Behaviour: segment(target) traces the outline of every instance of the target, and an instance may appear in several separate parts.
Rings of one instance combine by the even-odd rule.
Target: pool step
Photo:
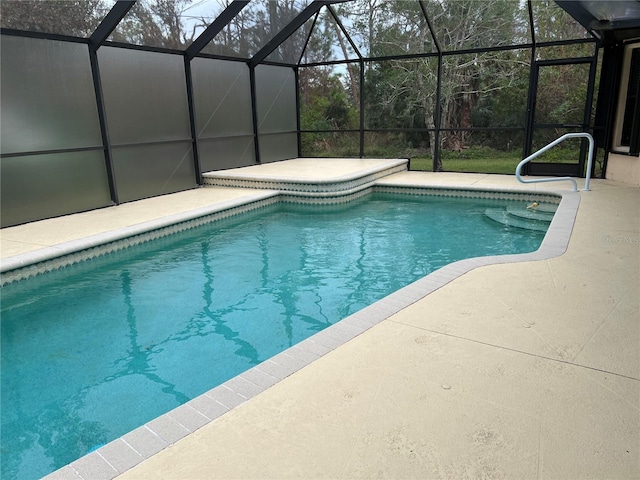
[[[511,227],[545,232],[548,228],[554,213],[554,206],[547,206],[539,205],[538,208],[515,207],[510,206],[505,209],[497,208],[487,208],[484,213],[490,219],[503,225]]]
[[[505,209],[510,215],[529,219],[550,222],[554,216],[555,210],[545,210],[546,207],[539,205],[538,208],[532,209],[521,207],[513,206],[509,206]]]

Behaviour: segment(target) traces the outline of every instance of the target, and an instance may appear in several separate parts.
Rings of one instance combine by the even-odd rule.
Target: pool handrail
[[[556,145],[569,138],[587,138],[589,142],[589,147],[587,168],[584,188],[583,191],[590,191],[590,181],[594,149],[594,140],[591,134],[584,132],[578,133],[567,133],[527,157],[520,162],[516,168],[515,175],[519,182],[524,183],[535,183],[557,181],[571,181],[573,185],[572,191],[578,191],[576,180],[572,177],[554,177],[525,180],[521,178],[521,169],[525,164],[548,150]]]

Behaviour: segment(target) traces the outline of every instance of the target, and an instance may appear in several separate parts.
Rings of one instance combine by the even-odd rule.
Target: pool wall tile
[[[148,458],[157,453],[168,446],[168,443],[161,438],[154,432],[149,429],[146,425],[144,425],[124,435],[122,439],[143,457]]]
[[[193,408],[187,403],[176,408],[167,413],[169,416],[189,431],[192,432],[205,425],[209,422],[209,418],[203,415]]]
[[[366,329],[357,326],[349,323],[340,321],[336,323],[327,329],[327,333],[331,335],[344,342],[348,341],[363,333]]]
[[[313,354],[318,355],[318,357],[322,356],[334,349],[323,344],[317,342],[313,340],[313,337],[304,340],[296,345],[298,348],[303,349],[312,353]]]
[[[71,465],[67,465],[43,477],[43,480],[82,480],[82,479]]]
[[[247,398],[231,390],[223,384],[219,386],[212,389],[204,394],[220,403],[224,406],[230,409],[234,408],[240,405],[245,402]]]
[[[394,306],[387,303],[384,303],[383,299],[373,304],[366,308],[367,312],[368,313],[374,316],[374,318],[381,320],[397,312],[397,308]]]
[[[111,480],[120,473],[103,457],[97,452],[93,452],[82,457],[73,463],[73,467],[81,478],[87,480]]]
[[[237,376],[224,383],[225,386],[240,395],[248,399],[253,397],[263,391],[265,388],[258,385],[241,376]]]
[[[331,350],[336,348],[344,343],[344,341],[334,335],[331,335],[328,331],[328,329],[326,329],[316,334],[311,337],[315,343],[322,345]]]
[[[184,437],[189,433],[189,430],[179,423],[168,414],[165,414],[147,423],[146,426],[168,444],[172,444]]]
[[[201,414],[211,420],[215,419],[227,412],[229,408],[223,405],[212,398],[211,398],[206,395],[200,395],[186,403],[189,405]]]
[[[471,258],[463,260],[459,263],[463,263],[465,267],[466,268],[470,270],[476,268],[490,264],[489,263],[489,261],[485,258],[487,257],[478,257],[474,258]]]
[[[270,359],[261,363],[257,366],[255,368],[272,376],[278,378],[276,379],[281,380],[292,374],[296,369],[289,368],[273,361]]]
[[[279,381],[279,379],[269,374],[254,367],[241,374],[240,376],[257,385],[266,389],[275,384]]]
[[[399,310],[407,307],[406,301],[398,296],[392,294],[386,297],[385,297],[379,301],[384,305],[394,309]]]
[[[275,355],[269,359],[270,361],[289,371],[289,375],[294,372],[307,365],[307,363],[297,358],[291,356],[286,353],[286,349],[285,351]]]
[[[414,285],[422,291],[422,297],[423,297],[437,290],[447,283],[448,283],[448,280],[441,276],[432,276],[433,274],[426,277],[415,282]]]
[[[144,458],[129,445],[120,438],[100,448],[97,452],[111,465],[120,473],[122,473],[144,460]]]
[[[307,364],[308,364],[320,357],[319,355],[305,348],[301,348],[297,345],[295,345],[286,350],[287,354]]]
[[[466,273],[466,269],[458,270],[450,264],[442,268],[435,272],[436,274],[434,278],[441,281],[448,283],[458,277],[461,273]]]
[[[405,300],[407,306],[421,299],[424,295],[420,288],[413,284],[411,284],[395,292],[394,294],[396,298]]]
[[[367,330],[379,322],[374,321],[369,317],[365,315],[359,315],[359,311],[358,313],[352,315],[342,320],[341,319],[341,323],[350,325],[363,331]]]

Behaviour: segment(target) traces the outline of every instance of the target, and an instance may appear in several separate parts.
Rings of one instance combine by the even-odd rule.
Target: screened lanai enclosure
[[[520,159],[567,132],[591,132],[597,137],[607,121],[597,114],[602,40],[567,13],[562,2],[543,0],[270,1],[180,0],[87,0],[1,1],[2,92],[1,111],[2,227],[194,188],[202,184],[203,172],[305,157],[359,157],[409,158],[413,170],[512,173]],[[584,176],[586,146],[577,138],[537,159],[529,173]],[[606,168],[606,157],[599,148],[595,164],[596,176]]]

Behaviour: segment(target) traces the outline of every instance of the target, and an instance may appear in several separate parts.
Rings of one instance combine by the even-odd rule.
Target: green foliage
[[[393,158],[410,158],[418,156],[425,156],[430,154],[429,148],[421,148],[420,143],[428,144],[429,133],[424,133],[420,134],[416,133],[409,134],[400,132],[378,132],[376,133],[369,133],[365,134],[365,156]],[[422,137],[428,139],[422,141],[416,140],[417,137]]]
[[[440,107],[441,126],[450,130],[440,133],[441,168],[448,169],[456,162],[454,169],[476,171],[480,168],[502,173],[512,173],[522,153],[531,65],[531,50],[514,48],[506,50],[442,56],[442,80],[440,98],[436,97],[438,57],[396,58],[365,63],[364,104],[365,128],[378,130],[393,129],[415,129],[414,131],[365,134],[364,155],[369,156],[428,158],[434,149],[432,134],[424,132],[435,128],[437,107]],[[494,0],[461,2],[454,0],[426,0],[424,4],[440,46],[446,52],[468,49],[530,43],[531,36],[526,3],[509,0]],[[357,40],[363,53],[374,56],[435,52],[435,43],[417,2],[386,2],[375,0],[359,0],[351,15],[346,6],[338,8],[340,14],[347,17],[352,27],[351,35]],[[588,65],[542,68],[536,118],[539,123],[581,123],[586,95]],[[536,29],[544,28],[548,39],[584,38],[586,32],[553,2],[544,0],[536,3]],[[592,55],[594,45],[568,44],[538,50],[547,57],[564,58]],[[326,113],[329,94],[325,91],[313,123],[327,129],[333,124]],[[562,161],[568,150],[550,152],[544,161]],[[466,131],[475,127],[506,127],[504,131]],[[330,152],[334,145],[324,142]],[[428,160],[429,171],[434,161]]]
[[[551,0],[533,0],[534,26],[529,25],[527,2],[512,0],[438,0],[410,1],[356,0],[332,5],[354,44],[350,43],[329,10],[325,8],[278,47],[267,60],[303,63],[299,71],[301,129],[314,132],[302,134],[302,154],[317,156],[352,156],[360,154],[359,133],[346,133],[360,128],[361,94],[364,98],[364,128],[368,130],[414,130],[365,134],[365,156],[428,158],[437,150],[432,132],[438,123],[444,128],[437,144],[444,170],[453,162],[472,162],[475,171],[482,161],[504,160],[501,155],[522,150],[531,64],[531,49],[517,47],[531,42],[531,28],[535,28],[537,41],[557,41],[587,38],[586,31]],[[197,28],[204,28],[212,19],[189,13],[195,4],[190,0],[139,0],[113,33],[113,40],[182,49],[192,42]],[[211,42],[203,52],[250,58],[301,11],[305,4],[299,0],[252,0]],[[102,19],[110,3],[102,0],[1,1],[2,26],[87,36]],[[535,122],[552,124],[582,123],[587,87],[588,64],[541,66]],[[536,57],[541,60],[592,56],[594,45],[570,43],[536,48]],[[303,64],[356,58],[355,47],[363,57],[378,57],[377,61],[308,67]],[[565,132],[550,130],[535,138],[537,149]],[[561,161],[563,154],[553,150],[543,161]],[[512,49],[484,52],[469,50],[511,45]],[[504,132],[468,130],[485,127],[506,127]],[[437,80],[440,67],[442,81],[439,93]],[[228,4],[228,0],[218,0],[218,8]],[[423,7],[430,19],[431,27],[426,23]],[[439,49],[445,53],[440,59],[435,55]],[[322,133],[334,129],[345,133]],[[411,54],[426,54],[416,59]],[[359,85],[362,72],[365,84]]]
[[[316,132],[318,133],[303,133],[301,136],[301,148],[303,157],[358,157],[360,149],[359,146],[359,133],[342,133],[338,132],[324,133]]]
[[[309,70],[305,69],[301,73],[301,130],[345,130],[358,128],[359,116],[356,107],[343,85],[339,76],[326,73],[319,78],[308,78]]]
[[[459,151],[446,150],[442,152],[442,170],[454,172],[476,172],[502,174],[514,174],[516,167],[522,159],[522,153],[521,149],[505,150],[500,150],[489,147],[478,146]],[[535,160],[547,163],[572,163],[577,162],[576,148],[558,146],[546,152]],[[433,171],[433,163],[431,157],[411,158],[411,170]],[[597,166],[596,175],[601,167]]]
[[[509,174],[513,175],[516,167],[520,160],[515,154],[510,156],[501,158],[498,154],[495,158],[481,158],[475,159],[471,158],[465,159],[447,159],[443,160],[443,171],[454,172],[477,173]],[[413,158],[411,161],[411,170],[433,171],[433,163],[431,158]]]
[[[355,93],[350,91],[344,84],[341,75],[335,73],[329,68],[306,68],[299,71],[300,85],[300,122],[302,130],[320,131],[325,130],[350,130],[359,128],[359,114]],[[301,137],[301,150],[303,156],[316,157],[348,157],[359,156],[359,134],[346,134],[317,132],[318,133],[303,133]]]
[[[108,6],[101,0],[50,0],[46,1],[20,0],[1,0],[0,5],[0,15],[2,27],[16,29],[60,34],[83,37],[87,37],[91,34],[108,11]]]
[[[121,22],[112,35],[113,40],[121,42],[127,42],[144,45],[151,45],[177,49],[184,49],[194,38],[187,38],[180,20],[181,14],[189,0],[158,0],[150,1],[138,1]]]

